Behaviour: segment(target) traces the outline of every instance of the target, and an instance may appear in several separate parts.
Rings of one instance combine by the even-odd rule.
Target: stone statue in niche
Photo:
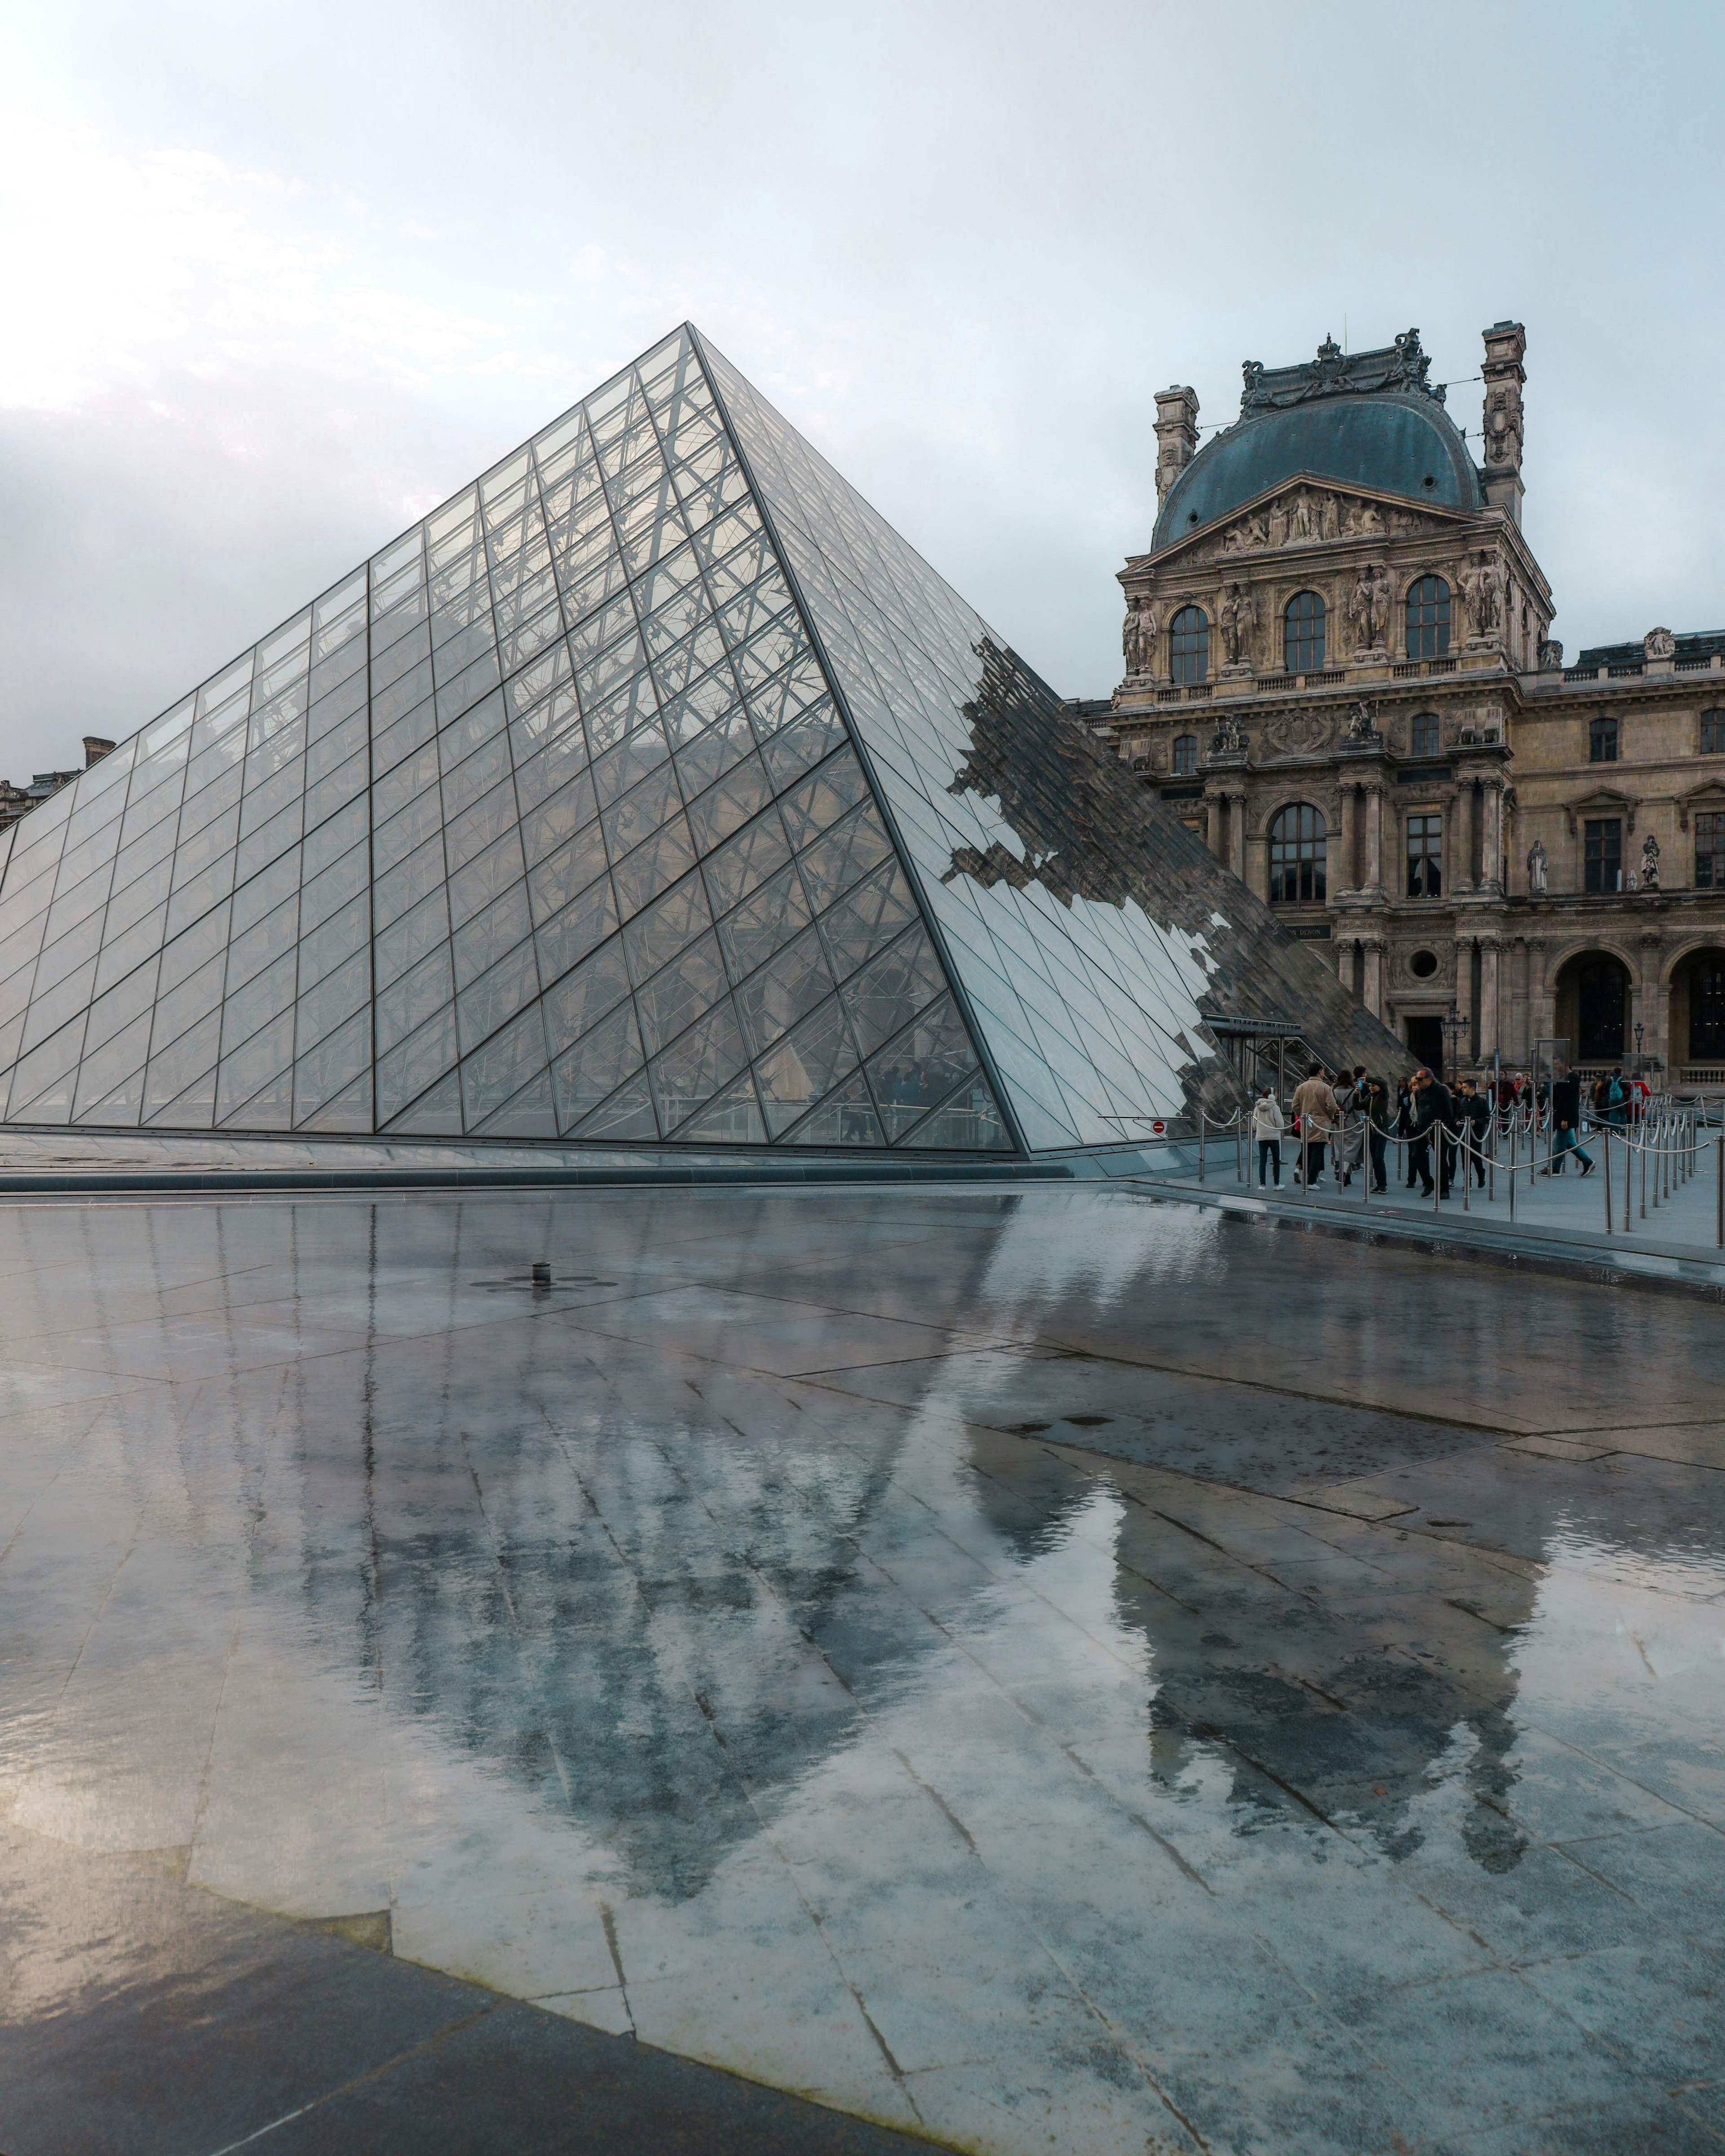
[[[1491,553],[1482,551],[1476,562],[1470,565],[1460,580],[1460,589],[1473,624],[1472,643],[1481,644],[1496,640],[1502,622],[1502,581],[1501,569]]]
[[[1388,579],[1376,565],[1368,562],[1363,566],[1349,596],[1348,605],[1348,616],[1357,625],[1358,634],[1358,651],[1365,654],[1382,647],[1387,614]]]
[[[1650,832],[1644,841],[1640,875],[1641,888],[1656,892],[1659,889],[1660,859],[1661,851],[1656,837]]]
[[[1542,840],[1536,837],[1527,860],[1529,891],[1532,896],[1544,896],[1548,887],[1548,857]]]
[[[1250,636],[1257,624],[1257,606],[1252,593],[1236,583],[1231,585],[1223,598],[1219,611],[1219,620],[1227,652],[1227,664],[1231,667],[1250,666],[1248,647]]]

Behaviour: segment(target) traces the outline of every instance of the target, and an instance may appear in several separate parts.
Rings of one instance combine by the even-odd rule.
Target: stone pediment
[[[1452,535],[1474,521],[1465,512],[1411,504],[1403,498],[1331,482],[1310,474],[1278,485],[1219,524],[1204,527],[1155,554],[1135,557],[1128,565],[1129,571],[1178,560],[1184,567],[1350,541],[1377,542],[1442,533]]]

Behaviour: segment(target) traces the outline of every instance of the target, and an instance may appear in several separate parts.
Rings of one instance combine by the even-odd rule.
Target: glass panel
[[[716,913],[724,913],[788,862],[791,851],[776,810],[769,808],[765,814],[741,831],[702,863],[702,870]]]
[[[298,903],[296,892],[270,914],[241,934],[237,927],[230,946],[225,993],[231,997],[239,987],[295,945],[298,939]]]
[[[480,1132],[486,1137],[552,1137],[557,1136],[557,1125],[553,1107],[550,1072],[542,1070],[520,1093],[480,1126]]]
[[[374,947],[375,980],[380,988],[388,984],[449,937],[448,908],[444,892],[440,884],[431,894],[376,937]]]
[[[583,833],[583,861],[594,859],[595,864],[582,880],[589,880],[605,866],[605,856],[598,825],[593,823],[595,803],[592,785],[583,774],[521,819],[524,854],[531,866],[539,863],[575,833]]]
[[[306,1112],[300,1110],[296,1090],[296,1124],[307,1131],[369,1132],[374,1128],[371,1074],[367,1055],[362,1065],[362,1075],[324,1106],[313,1108],[308,1098]],[[307,1095],[315,1093],[317,1071],[322,1057],[334,1051],[327,1043],[307,1060]]]
[[[730,978],[736,981],[750,973],[808,924],[812,914],[795,868],[788,868],[755,892],[718,926]]]
[[[561,1052],[592,1029],[605,1014],[629,995],[629,982],[619,939],[612,939],[547,991],[543,1003],[549,1047],[554,1055]],[[593,1106],[620,1081],[621,1072],[588,1103]]]
[[[655,1139],[659,1134],[648,1079],[644,1071],[628,1081],[609,1100],[591,1113],[572,1133],[588,1142]]]
[[[369,1014],[362,1009],[352,1019],[321,1041],[314,1050],[300,1057],[295,1071],[294,1121],[300,1125],[360,1079],[364,1097],[351,1102],[352,1117],[339,1127],[367,1131],[371,1127],[370,1068],[372,1042]],[[325,1122],[323,1127],[337,1127]]]
[[[232,933],[239,937],[297,892],[299,880],[297,857],[290,855],[273,863],[264,873],[237,889],[233,906]],[[230,974],[230,986],[235,978]]]
[[[684,819],[679,813],[649,840],[615,865],[612,875],[621,914],[626,919],[684,875],[694,862],[694,848]]]
[[[842,992],[843,1001],[865,1055],[901,1029],[916,1013],[943,990],[946,985],[939,962],[923,930],[918,926],[908,930],[898,942],[850,980]]]
[[[366,789],[368,778],[368,758],[363,748],[318,783],[308,788],[305,803],[305,828],[313,831]]]
[[[848,748],[826,760],[782,799],[779,806],[793,845],[800,850],[870,795],[867,784],[854,752]]]
[[[81,1011],[75,1019],[20,1059],[14,1070],[7,1113],[8,1121],[23,1120],[42,1123],[65,1122],[69,1119],[85,1018]]]
[[[647,1047],[651,1054],[674,1039],[726,993],[726,980],[716,938],[709,932],[637,990],[637,1006]]]
[[[363,755],[369,734],[363,707],[331,726],[313,741],[307,752],[306,767],[308,784],[313,786],[357,755]]]
[[[608,851],[613,860],[619,860],[655,833],[682,804],[674,772],[669,762],[663,762],[651,776],[634,788],[604,812],[603,821]]]
[[[624,940],[631,972],[639,984],[710,925],[711,917],[699,878],[691,876],[631,921]]]
[[[902,870],[894,860],[885,864],[839,901],[819,921],[823,940],[834,977],[843,981],[876,951],[882,948],[918,915],[915,901]]]
[[[817,934],[811,928],[774,957],[736,990],[737,1004],[753,1053],[759,1055],[771,1042],[793,1026],[832,991],[833,983],[824,962]]]
[[[470,1131],[516,1094],[547,1064],[544,1027],[536,1002],[527,1009],[461,1065],[461,1088],[465,1122]]]
[[[371,986],[368,954],[361,951],[299,998],[295,1037],[295,1053],[301,1056],[369,1002]]]
[[[151,1020],[147,1010],[93,1052],[88,1044],[78,1071],[73,1121],[86,1118],[103,1125],[136,1125],[141,1109]]]
[[[689,819],[699,851],[709,852],[757,814],[769,799],[771,789],[757,755],[751,754],[690,807]],[[691,751],[678,759],[681,767]]]
[[[388,1127],[392,1133],[460,1135],[463,1131],[458,1073],[452,1070],[444,1079],[418,1098]],[[378,1095],[380,1121],[382,1093]]]
[[[458,995],[458,1026],[464,1051],[471,1051],[538,995],[539,983],[532,942],[529,939],[496,963]]]
[[[458,928],[511,886],[524,879],[525,870],[518,829],[512,825],[501,839],[449,880],[449,890],[452,923]]]
[[[260,870],[293,849],[290,857],[297,885],[299,857],[297,847],[302,825],[303,802],[297,798],[259,829],[241,841],[236,855],[235,885],[244,885]]]
[[[558,1058],[552,1069],[559,1125],[566,1132],[607,1099],[629,1075],[640,1070],[645,1061],[633,1009],[625,1003]]]
[[[761,1144],[767,1137],[767,1130],[752,1081],[747,1072],[737,1082],[716,1096],[675,1132],[678,1142],[685,1143]]]
[[[350,903],[328,921],[303,937],[300,944],[300,984],[302,995],[326,974],[347,961],[354,952],[364,952],[369,933],[369,906],[363,896]]]
[[[377,880],[373,895],[374,927],[379,932],[435,890],[444,897],[444,867],[440,831],[390,872]]]
[[[76,1016],[80,1023],[89,1002],[95,973],[95,961],[93,956],[46,990],[39,988],[32,997],[26,1024],[19,1045],[21,1054],[27,1060],[34,1050]]]
[[[187,1126],[208,1125],[213,1117],[220,1025],[219,1010],[213,1012],[151,1057],[145,1089],[142,1111],[144,1122],[166,1121],[171,1110],[177,1123]],[[161,1013],[158,1009],[155,1039],[162,1038]],[[194,1091],[200,1082],[207,1081],[207,1091]]]
[[[506,776],[505,781],[445,827],[445,853],[451,875],[508,833],[514,859],[521,857],[513,786]]]
[[[1010,1151],[1011,1142],[988,1086],[978,1076],[961,1088],[952,1101],[924,1118],[903,1142],[908,1147],[968,1151]]]
[[[742,706],[733,704],[706,730],[689,734],[688,745],[679,750],[675,759],[685,795],[697,795],[732,766],[754,752],[754,737]],[[685,738],[680,729],[675,737],[680,740]]]
[[[891,843],[875,809],[870,805],[855,812],[801,855],[798,863],[811,899],[818,911],[891,853]]]
[[[380,880],[394,866],[442,830],[439,798],[434,790],[427,790],[372,832],[373,870]]]
[[[547,983],[556,979],[613,932],[619,924],[616,902],[608,880],[594,884],[537,929],[536,938],[541,978]]]
[[[727,998],[695,1024],[648,1066],[661,1128],[670,1136],[740,1069],[746,1059],[742,1034]]]
[[[884,1147],[886,1141],[863,1077],[860,1074],[831,1094],[790,1136],[786,1142],[797,1145],[830,1146],[848,1145]]]
[[[446,685],[439,685],[436,693],[436,706],[439,726],[452,722],[497,688],[501,679],[498,659],[495,654],[488,653],[470,665]]]
[[[292,949],[238,991],[227,996],[223,1008],[223,1046],[224,1056],[294,1005],[296,985],[296,954]],[[292,1059],[291,1027],[285,1045],[271,1069],[285,1067]]]
[[[303,852],[303,877],[307,885],[318,878],[327,866],[347,856],[366,839],[369,824],[368,801],[362,797],[313,829],[305,841]]]
[[[456,1051],[454,1012],[449,1005],[403,1042],[378,1059],[377,1068],[377,1106],[379,1123],[388,1123],[454,1064]]]
[[[516,775],[517,798],[524,813],[531,812],[586,769],[588,760],[584,739],[578,726],[561,736],[540,752],[517,763]],[[518,758],[521,744],[516,744]]]
[[[293,1049],[293,1014],[291,1008],[278,1015],[261,1030],[252,1034],[235,1053],[224,1058],[218,1073],[215,1112],[218,1124],[235,1117],[242,1109],[248,1126],[262,1128],[287,1128],[291,1115],[291,1069]]]
[[[449,752],[457,747],[460,729],[458,726],[441,739],[439,747],[444,757],[445,774],[442,781],[442,796],[445,821],[451,824],[496,788],[500,782],[510,777],[511,768],[506,734],[498,731],[473,752],[449,769]]]
[[[891,1142],[906,1134],[929,1108],[946,1099],[973,1070],[975,1060],[962,1023],[949,998],[943,997],[869,1062],[866,1068],[882,1123]]]
[[[454,939],[455,975],[458,985],[465,988],[529,935],[531,926],[526,887],[516,884],[460,928]]]
[[[449,947],[445,943],[434,949],[392,984],[379,990],[375,1004],[377,1053],[382,1056],[454,999],[454,982]]]
[[[856,1067],[859,1057],[835,999],[830,999],[757,1062],[756,1071],[769,1132],[775,1139],[794,1124],[847,1073]]]
[[[158,964],[154,955],[106,993],[98,994],[91,1007],[85,1050],[86,1056],[142,1016],[147,1019],[153,1009]],[[136,1061],[141,1068],[147,1047],[147,1034]]]
[[[436,735],[436,708],[429,700],[405,715],[387,730],[374,731],[372,746],[372,771],[374,778],[379,778]]]

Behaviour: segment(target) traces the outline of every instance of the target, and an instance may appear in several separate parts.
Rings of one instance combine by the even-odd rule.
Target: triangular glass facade
[[[1060,759],[1076,755],[1114,808],[1094,840],[1130,886],[1152,815],[981,621],[692,331],[684,328],[26,818],[0,845],[0,1096],[8,1122],[237,1132],[341,1132],[690,1144],[996,1151],[1116,1142],[1181,1110],[1206,1059],[1199,1004],[1218,968],[1214,932],[1152,920],[1137,891],[1095,893],[1027,829],[1069,813]],[[1185,898],[1231,887],[1230,913],[1257,907],[1167,818],[1153,819]],[[1300,952],[1301,985],[1341,1024],[1334,983]]]

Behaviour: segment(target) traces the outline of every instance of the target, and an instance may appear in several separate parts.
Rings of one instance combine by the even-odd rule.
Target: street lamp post
[[[1453,1089],[1457,1081],[1459,1049],[1462,1036],[1471,1034],[1471,1020],[1460,1013],[1453,1000],[1448,1013],[1440,1022],[1447,1040],[1450,1067],[1449,1081]]]

